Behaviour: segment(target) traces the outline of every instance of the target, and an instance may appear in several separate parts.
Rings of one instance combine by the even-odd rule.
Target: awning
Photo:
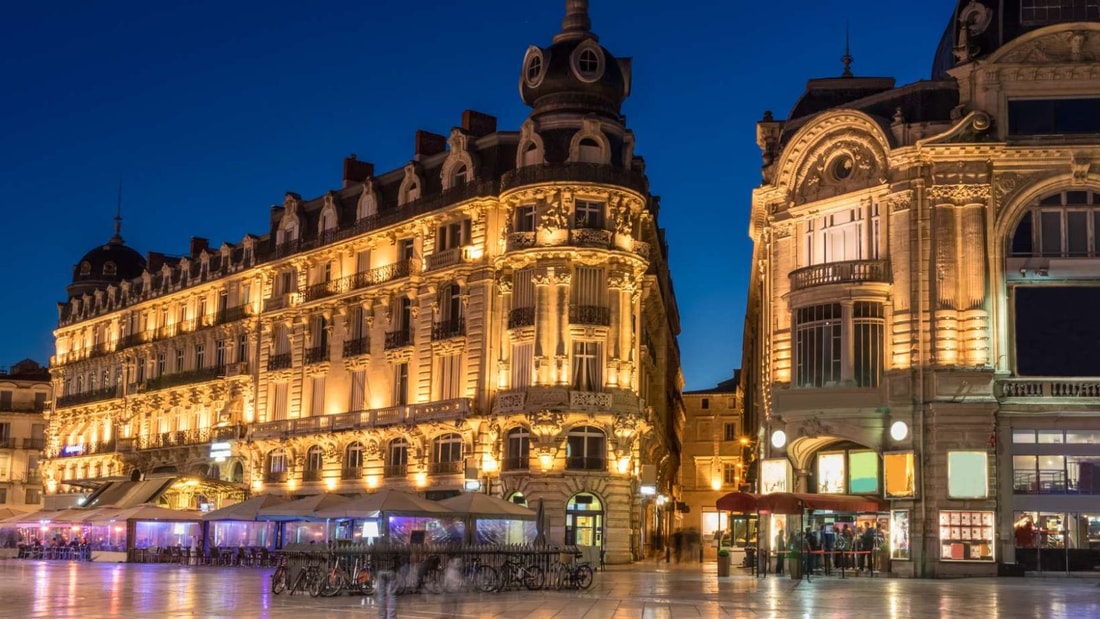
[[[758,500],[762,495],[753,493],[737,492],[733,492],[722,497],[717,500],[716,505],[717,509],[722,511],[739,512],[743,513],[756,512]]]
[[[880,499],[861,496],[826,494],[789,493],[773,493],[760,496],[757,502],[757,510],[774,513],[791,514],[800,514],[804,510],[826,510],[846,512],[880,512],[886,510],[886,504]]]
[[[154,502],[175,481],[176,477],[164,477],[149,480],[137,481],[118,481],[109,483],[89,496],[84,507],[112,506],[122,508],[126,508]]]

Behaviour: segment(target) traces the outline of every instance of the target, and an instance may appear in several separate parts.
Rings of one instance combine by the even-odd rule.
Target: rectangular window
[[[146,376],[146,361],[144,357],[138,357],[136,361],[136,383],[144,383]]]
[[[403,261],[412,260],[415,256],[415,248],[413,239],[401,239],[398,244],[398,260]]]
[[[296,286],[294,280],[294,273],[288,270],[280,273],[277,280],[276,295],[284,295],[296,291]]]
[[[246,333],[242,333],[238,336],[237,353],[237,362],[247,362],[249,357],[248,350],[249,352],[248,337]]]
[[[217,339],[215,347],[215,367],[222,367],[226,364],[225,343],[225,339]]]
[[[948,451],[948,497],[956,499],[977,498],[988,498],[988,475],[987,452],[981,451]]]
[[[471,219],[463,219],[463,220],[439,227],[437,233],[437,251],[444,251],[461,247],[469,242],[471,231]]]
[[[1020,6],[1020,19],[1022,24],[1035,26],[1044,25],[1066,21],[1095,21],[1100,19],[1100,0],[1022,0]]]
[[[512,347],[511,372],[511,389],[524,389],[532,384],[534,370],[533,367],[533,358],[534,342],[514,343]]]
[[[7,502],[7,488],[0,488],[0,504],[6,504]]]
[[[288,405],[288,383],[284,382],[277,382],[272,387],[271,420],[280,420],[287,419]]]
[[[723,436],[725,441],[734,441],[738,439],[737,434],[737,424],[732,422],[725,422],[724,425],[724,431]]]
[[[915,463],[914,452],[906,452],[888,453],[883,455],[884,482],[886,498],[910,498],[915,497]]]
[[[821,387],[838,384],[841,379],[841,304],[827,304],[797,309],[795,315],[796,380],[799,387]]]
[[[817,457],[817,489],[818,493],[844,494],[846,490],[846,470],[845,453],[839,452],[837,453],[820,453]]]
[[[1017,430],[1013,432],[1012,437],[1013,443],[1026,444],[1032,444],[1036,443],[1036,432],[1033,430]]]
[[[856,302],[853,306],[854,354],[853,367],[854,379],[857,387],[877,387],[881,382],[884,363],[884,336],[885,324],[882,303]]]
[[[575,215],[574,228],[582,228],[601,229],[605,228],[604,219],[605,206],[603,202],[599,202],[580,200],[575,201]]]
[[[36,392],[34,395],[34,411],[44,411],[46,407],[46,400],[47,394],[43,392]]]
[[[2,390],[0,393],[0,411],[11,411],[13,404],[13,392],[9,390]]]
[[[516,232],[534,232],[536,228],[536,213],[534,205],[524,205],[516,208],[514,226]]]
[[[409,385],[408,364],[405,363],[394,364],[393,404],[396,406],[402,406],[408,404],[408,389]]]
[[[25,488],[25,504],[39,504],[42,502],[41,495],[41,490],[36,488]]]
[[[439,373],[437,381],[438,389],[437,399],[442,400],[447,400],[461,397],[461,354],[438,355],[438,369]]]
[[[166,366],[166,361],[164,353],[158,353],[156,360],[156,377],[162,376],[165,374]]]
[[[310,414],[314,416],[319,416],[325,414],[325,376],[314,376],[311,381],[311,397]]]
[[[184,349],[178,347],[175,352],[175,357],[174,372],[182,372],[184,368],[184,360],[185,356]]]
[[[1068,98],[1064,99],[1027,99],[1009,100],[1008,105],[1009,136],[1056,135],[1079,135],[1100,133],[1100,98]]]
[[[939,517],[940,561],[976,561],[993,562],[995,558],[995,512],[941,511]]]
[[[727,486],[735,486],[738,482],[738,473],[736,465],[733,463],[723,463],[723,483]]]
[[[362,250],[356,253],[356,273],[367,273],[370,269],[370,250]]]
[[[200,343],[195,345],[195,369],[203,369],[205,366],[205,345]]]
[[[353,371],[351,375],[351,388],[349,410],[355,412],[367,410],[366,395],[366,369],[359,369]]]
[[[602,374],[601,370],[602,350],[602,343],[593,341],[576,341],[573,345],[573,367],[572,388],[579,391],[599,391],[602,387]]]
[[[604,275],[605,271],[602,267],[593,267],[577,266],[575,270],[571,288],[572,296],[572,303],[576,306],[598,307],[602,308],[607,307],[606,299],[608,290]]]

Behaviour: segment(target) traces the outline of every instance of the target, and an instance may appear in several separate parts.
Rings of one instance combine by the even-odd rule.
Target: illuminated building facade
[[[613,56],[590,30],[586,1],[569,0],[562,30],[548,47],[529,47],[523,60],[519,89],[532,111],[518,132],[497,131],[495,117],[467,110],[449,136],[417,131],[414,159],[401,168],[376,175],[368,162],[345,159],[342,188],[308,200],[291,193],[271,213],[269,231],[215,248],[194,238],[187,256],[141,255],[125,246],[119,234],[78,263],[56,334],[55,384],[61,395],[51,417],[47,475],[61,491],[81,480],[165,471],[202,476],[259,492],[300,496],[320,492],[354,494],[385,486],[418,490],[438,499],[468,485],[535,507],[543,501],[551,541],[598,547],[612,564],[635,559],[655,519],[655,503],[640,496],[643,469],[657,471],[650,483],[669,496],[677,475],[682,424],[677,313],[657,207],[619,107],[630,91],[630,60]],[[179,495],[178,506],[195,505],[197,495]]]
[[[767,115],[756,127],[764,157],[763,184],[754,191],[750,230],[755,246],[745,366],[756,364],[751,410],[766,465],[772,463],[775,480],[761,470],[762,484],[804,491],[877,495],[890,500],[893,571],[916,576],[991,575],[1000,563],[1025,563],[1026,547],[1043,544],[1077,553],[1100,544],[1100,490],[1094,470],[1100,463],[1100,366],[1094,351],[1098,330],[1088,308],[1100,300],[1100,170],[1094,157],[1100,142],[1100,13],[1094,2],[963,1],[956,6],[934,61],[932,79],[898,87],[892,79],[856,77],[847,68],[840,78],[813,80],[785,122]],[[1041,517],[1046,531],[1034,544],[1018,539],[1014,524]]]
[[[683,393],[686,423],[683,437],[682,482],[682,497],[680,503],[687,507],[687,512],[681,514],[679,527],[699,529],[708,554],[713,555],[716,548],[713,535],[718,530],[724,531],[730,528],[724,514],[719,514],[715,507],[716,500],[727,493],[741,491],[743,484],[748,484],[752,436],[746,435],[740,386],[741,378],[738,370],[732,378],[721,382],[713,388]]]
[[[20,511],[35,511],[42,506],[43,485],[38,466],[45,446],[45,420],[44,415],[51,397],[51,386],[49,370],[30,360],[24,360],[0,371],[0,508],[9,508]]]

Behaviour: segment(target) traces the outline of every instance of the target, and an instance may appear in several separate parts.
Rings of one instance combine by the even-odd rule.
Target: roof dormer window
[[[571,63],[573,71],[577,78],[584,82],[590,83],[598,81],[604,75],[605,63],[603,51],[593,40],[587,40],[577,47],[571,55]]]
[[[546,63],[541,49],[534,46],[530,46],[524,60],[522,78],[528,87],[534,88],[539,86],[542,82],[545,75]]]

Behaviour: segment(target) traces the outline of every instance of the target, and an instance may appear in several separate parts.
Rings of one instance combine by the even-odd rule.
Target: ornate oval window
[[[523,80],[528,87],[534,88],[540,85],[546,73],[546,62],[542,50],[535,46],[530,46],[524,59],[523,72]]]
[[[117,268],[115,263],[111,261],[108,261],[104,263],[102,271],[104,275],[115,275],[117,272]]]
[[[829,176],[836,181],[843,181],[848,179],[854,171],[855,167],[855,163],[853,159],[850,155],[844,154],[834,158],[830,163],[828,167]]]
[[[584,82],[591,83],[597,81],[603,76],[605,68],[605,61],[602,49],[593,40],[586,40],[574,50],[571,56],[571,63],[572,69],[577,78]]]
[[[79,268],[80,275],[87,275],[91,273],[92,268],[90,262],[86,261],[82,261]]]

